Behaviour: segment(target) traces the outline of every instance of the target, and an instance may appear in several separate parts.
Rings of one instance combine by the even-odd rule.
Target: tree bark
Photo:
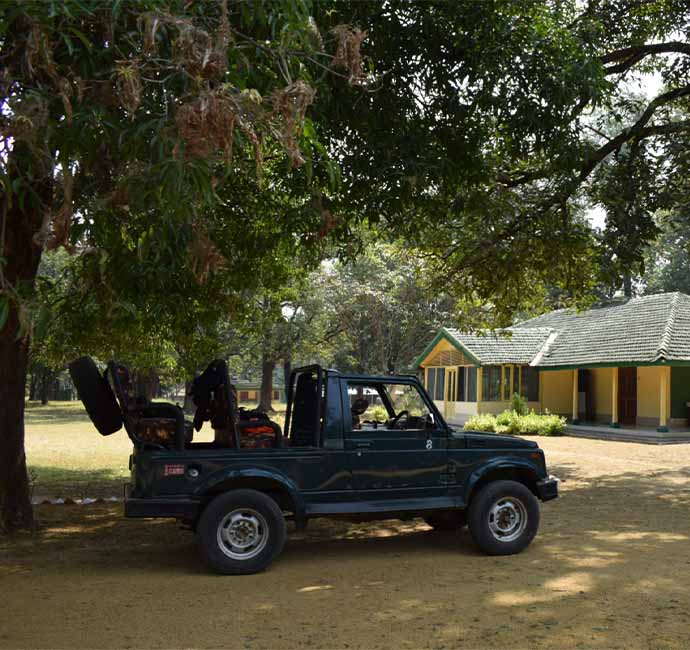
[[[47,405],[49,400],[49,387],[51,379],[51,374],[48,368],[44,366],[41,366],[40,398],[41,404],[43,405]]]
[[[283,367],[284,387],[286,399],[287,399],[287,394],[289,387],[290,380],[290,376],[292,371],[292,364],[290,359],[286,359],[288,360],[284,360]]]
[[[19,317],[16,304],[11,301],[8,319],[0,334],[0,531],[33,527],[33,514],[30,499],[30,488],[26,465],[24,419],[25,393],[28,365],[28,341],[24,338],[16,339],[19,328]],[[6,281],[13,286],[20,284],[33,286],[42,250],[33,244],[32,237],[40,225],[41,219],[27,219],[27,215],[9,211],[7,215],[5,247],[8,262],[4,272]]]
[[[183,410],[187,413],[190,414],[194,412],[195,408],[191,393],[192,381],[185,381],[185,394]]]
[[[260,392],[260,401],[258,406],[258,410],[268,413],[269,412],[274,412],[272,405],[273,381],[273,374],[275,367],[275,360],[271,359],[264,353],[262,360],[262,376]]]
[[[35,367],[31,374],[29,393],[29,400],[32,401],[36,400],[38,384],[38,380]]]

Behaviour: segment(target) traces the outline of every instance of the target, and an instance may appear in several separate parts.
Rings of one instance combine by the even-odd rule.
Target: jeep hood
[[[536,442],[524,439],[516,436],[502,434],[471,432],[464,432],[467,448],[511,449],[518,448],[539,448]]]

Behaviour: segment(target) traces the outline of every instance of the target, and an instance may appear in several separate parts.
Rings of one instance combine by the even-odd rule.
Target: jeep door
[[[347,388],[343,395],[343,410],[345,429],[345,447],[349,457],[353,484],[361,500],[387,498],[416,498],[445,496],[447,492],[447,433],[435,415],[432,407],[420,392],[413,379],[351,379],[347,379]]]

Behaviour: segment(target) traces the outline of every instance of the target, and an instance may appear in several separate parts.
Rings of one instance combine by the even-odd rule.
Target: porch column
[[[577,368],[572,373],[573,377],[572,398],[572,424],[579,424],[579,405],[578,401],[579,396],[578,389],[578,377],[579,373]]]
[[[618,415],[618,382],[619,370],[617,366],[612,369],[612,416],[610,426],[614,428],[619,428]]]
[[[477,369],[477,378],[476,397],[478,406],[477,411],[479,414],[479,404],[483,399],[482,389],[483,385],[483,370],[480,366]]]
[[[659,426],[657,429],[658,432],[668,432],[668,399],[670,367],[660,367],[660,387]]]

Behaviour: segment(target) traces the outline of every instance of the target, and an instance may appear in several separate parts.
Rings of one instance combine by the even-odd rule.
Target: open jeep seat
[[[194,420],[194,428],[199,431],[204,421],[210,421],[215,433],[215,445],[223,447],[254,449],[279,447],[282,443],[282,432],[280,426],[260,411],[238,408],[237,395],[234,385],[230,381],[227,363],[220,358],[210,363],[205,370],[192,384],[191,393],[196,409]]]
[[[69,364],[70,375],[89,416],[99,432],[103,435],[109,435],[121,429],[123,424],[132,441],[182,449],[192,438],[192,424],[185,421],[182,409],[175,404],[152,402],[141,396],[135,396],[130,374],[126,367],[113,361],[109,362],[106,370],[102,375],[91,357],[82,357]]]

